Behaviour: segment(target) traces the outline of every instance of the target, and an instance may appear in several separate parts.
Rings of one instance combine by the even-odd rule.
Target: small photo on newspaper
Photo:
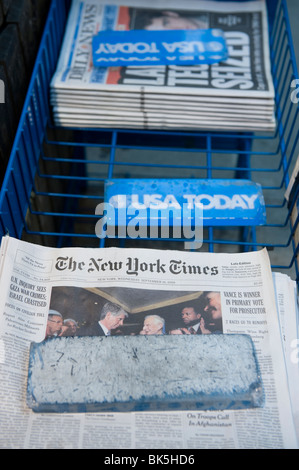
[[[53,287],[45,339],[58,336],[99,336],[122,335],[154,335],[177,334],[185,335],[194,334],[215,334],[223,333],[221,302],[220,292],[205,291],[191,292],[163,291],[116,287],[102,288],[82,288],[65,286],[67,287]]]

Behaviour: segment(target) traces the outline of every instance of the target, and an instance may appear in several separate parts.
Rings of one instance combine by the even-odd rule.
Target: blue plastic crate
[[[297,261],[298,247],[294,237],[298,222],[298,216],[292,222],[291,217],[297,198],[288,206],[283,196],[294,164],[299,153],[298,132],[298,105],[290,99],[293,81],[298,78],[287,8],[285,0],[268,1],[270,47],[273,78],[276,92],[276,108],[277,128],[273,134],[238,132],[178,132],[113,129],[64,129],[53,126],[49,101],[49,84],[55,70],[59,54],[70,4],[70,0],[52,0],[50,10],[0,196],[0,235],[10,234],[11,236],[50,246],[133,246],[183,248],[181,239],[163,240],[99,240],[95,234],[95,225],[98,218],[95,214],[95,207],[104,198],[104,180],[112,178],[146,178],[150,177],[187,178],[247,178],[261,184],[265,196],[267,212],[267,224],[262,227],[207,227],[204,231],[204,251],[241,251],[256,250],[265,246],[269,249],[273,269],[285,270],[298,278]]]

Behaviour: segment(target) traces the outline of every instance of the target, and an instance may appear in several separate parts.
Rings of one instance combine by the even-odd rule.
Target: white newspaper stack
[[[299,368],[298,311],[296,285],[286,274],[271,272],[270,260],[266,250],[236,254],[117,248],[48,248],[3,236],[0,251],[0,448],[67,448],[72,449],[95,448],[140,449],[208,449],[227,448],[250,449],[298,449],[299,415]],[[87,413],[82,409],[74,413],[35,413],[26,405],[30,347],[55,347],[47,360],[54,372],[64,363],[67,368],[57,381],[51,395],[68,382],[75,392],[74,379],[86,368],[78,354],[67,354],[61,345],[72,336],[78,341],[91,326],[94,336],[101,336],[99,323],[100,314],[107,301],[115,303],[128,313],[123,325],[113,322],[113,333],[105,338],[105,342],[133,337],[159,335],[158,329],[165,322],[165,337],[174,334],[172,341],[180,337],[182,313],[191,304],[198,313],[202,336],[247,335],[252,339],[259,368],[264,396],[263,406],[257,408],[214,410],[174,410],[151,412],[147,409],[139,412]],[[122,362],[116,349],[114,354],[106,356],[111,368],[111,382],[110,395],[118,383],[112,378]],[[186,366],[173,375],[173,381],[183,385],[186,378],[187,359]],[[146,371],[148,382],[152,384],[152,357],[148,356]],[[122,368],[120,375],[130,377],[129,361],[127,367]],[[151,323],[153,330],[148,330],[149,319],[157,319],[161,321]],[[134,359],[139,360],[140,353],[133,348]],[[215,372],[216,357],[208,369]],[[40,354],[40,366],[46,367]],[[90,383],[85,382],[87,392],[90,388]],[[101,373],[97,381],[102,386]],[[177,358],[182,354],[177,347]],[[175,357],[170,363],[175,367]],[[90,368],[99,367],[95,362]]]
[[[183,3],[178,0],[151,0],[150,7],[141,0],[128,0],[123,7],[123,0],[115,0],[111,3],[104,0],[73,0],[57,68],[51,83],[51,100],[55,124],[63,126],[90,128],[108,128],[208,130],[273,131],[275,127],[274,108],[274,90],[270,69],[267,15],[265,0],[246,2],[226,2],[190,0]],[[222,30],[227,44],[229,58],[225,61],[215,64],[152,66],[104,67],[94,66],[92,58],[92,39],[100,31],[108,30],[185,29],[217,28]]]

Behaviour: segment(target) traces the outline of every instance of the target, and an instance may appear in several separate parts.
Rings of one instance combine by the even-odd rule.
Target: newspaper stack
[[[0,248],[0,448],[27,449],[92,449],[107,448],[107,442],[119,449],[143,449],[192,449],[191,458],[196,449],[298,449],[297,433],[299,420],[298,318],[296,284],[284,273],[271,273],[270,260],[266,250],[243,253],[214,253],[128,248],[49,248],[4,236]],[[253,343],[263,390],[263,406],[255,408],[235,409],[232,401],[224,411],[215,406],[209,411],[200,410],[202,399],[198,400],[197,409],[182,410],[177,407],[153,413],[146,407],[140,413],[123,412],[88,412],[85,405],[78,410],[65,406],[62,414],[34,412],[28,408],[28,396],[34,398],[33,404],[37,405],[39,390],[44,389],[45,381],[51,381],[50,400],[65,404],[61,392],[68,386],[72,395],[77,393],[76,380],[88,373],[90,381],[79,381],[78,386],[89,396],[105,387],[102,368],[96,373],[100,363],[110,364],[110,381],[106,388],[109,401],[114,397],[114,391],[125,379],[134,392],[133,405],[136,400],[142,374],[147,393],[157,383],[167,360],[171,368],[177,368],[183,354],[182,341],[189,353],[184,365],[171,376],[170,386],[175,385],[182,391],[187,387],[193,388],[198,379],[205,380],[206,373],[218,374],[215,384],[224,371],[216,368],[227,357],[225,368],[231,368],[230,362],[239,361],[244,355],[244,348],[239,345],[231,357],[225,343],[236,340],[239,335],[250,336]],[[164,345],[158,348],[162,357],[158,367],[154,367],[151,353],[144,364],[144,354],[159,341]],[[191,325],[201,330],[201,352],[196,354],[193,337],[188,329]],[[32,387],[32,356],[29,349],[37,351],[35,364],[41,371],[36,386]],[[206,349],[204,343],[214,343],[213,359],[204,370]],[[190,309],[200,313],[194,321],[182,323],[182,312]],[[138,385],[131,381],[132,368],[144,365],[144,370],[137,375]],[[203,374],[188,376],[186,370],[193,370],[203,366]],[[104,320],[101,313],[110,318],[109,329],[101,330]],[[111,307],[118,314],[111,325]],[[126,353],[116,345],[118,340],[125,346]],[[145,351],[138,346],[142,342],[148,341]],[[70,351],[66,344],[76,344]],[[92,391],[90,382],[97,383]],[[254,386],[251,392],[259,393]],[[120,399],[113,404],[124,402]]]
[[[150,8],[144,8],[143,0],[127,1],[124,7],[121,0],[114,0],[112,5],[100,0],[73,0],[57,69],[51,83],[51,101],[55,123],[60,126],[91,128],[173,129],[194,130],[202,129],[213,130],[273,131],[275,127],[274,108],[274,90],[270,69],[267,16],[265,0],[237,2],[226,2],[189,0],[183,3],[178,0],[151,1]],[[222,30],[228,47],[228,59],[213,64],[110,67],[94,66],[92,58],[92,39],[99,31],[116,30],[121,31],[149,29],[156,30],[197,29],[217,28]]]

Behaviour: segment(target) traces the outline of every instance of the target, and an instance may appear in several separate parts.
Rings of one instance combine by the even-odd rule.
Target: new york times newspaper
[[[192,253],[166,250],[130,249],[46,248],[4,236],[1,247],[0,270],[1,305],[0,310],[0,429],[0,448],[28,448],[179,449],[222,448],[298,448],[293,415],[298,413],[297,406],[293,401],[298,380],[298,349],[294,348],[297,336],[294,282],[282,275],[277,275],[278,284],[274,285],[267,250],[241,254]],[[29,409],[26,401],[30,344],[45,342],[56,336],[80,336],[88,330],[88,336],[99,335],[99,312],[107,302],[118,304],[128,315],[110,330],[111,335],[190,334],[186,312],[197,313],[192,325],[204,335],[247,334],[252,338],[257,356],[265,397],[262,407],[237,410],[207,411],[194,410],[153,412],[106,413],[36,413]]]

